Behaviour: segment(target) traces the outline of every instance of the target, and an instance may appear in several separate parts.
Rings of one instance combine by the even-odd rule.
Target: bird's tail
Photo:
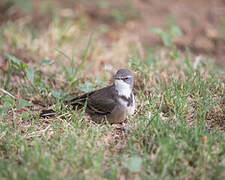
[[[91,93],[87,93],[85,94],[84,94],[80,96],[74,98],[68,101],[66,101],[63,103],[67,106],[72,106],[74,110],[75,109],[79,109],[83,107],[84,107],[88,97],[90,94]],[[46,118],[49,117],[53,117],[57,114],[56,113],[53,109],[44,109],[46,110],[42,110],[40,114],[40,117]]]
[[[46,110],[42,110],[40,114],[40,117],[44,117],[42,118],[47,117],[52,117],[56,115],[56,112],[52,109],[48,109]]]

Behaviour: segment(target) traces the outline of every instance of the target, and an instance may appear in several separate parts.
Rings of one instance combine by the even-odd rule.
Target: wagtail
[[[135,108],[135,99],[132,91],[134,83],[134,77],[130,70],[126,69],[119,69],[114,77],[114,81],[113,85],[105,87],[101,89],[86,93],[80,96],[76,97],[69,101],[64,104],[69,105],[76,109],[80,109],[86,105],[85,111],[89,114],[94,121],[99,123],[107,119],[109,123],[113,124],[114,123],[120,123],[124,121],[128,115],[134,114]],[[48,109],[50,110],[43,110],[40,115],[42,117],[46,117],[51,116],[55,114],[54,110]]]

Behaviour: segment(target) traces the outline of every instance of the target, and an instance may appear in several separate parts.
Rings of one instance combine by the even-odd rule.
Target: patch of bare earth
[[[222,100],[220,103],[210,110],[207,114],[207,124],[209,129],[217,127],[215,128],[217,128],[222,131],[225,131],[225,100]]]
[[[154,47],[162,44],[159,38],[149,31],[151,30],[149,29],[157,27],[164,29],[167,22],[170,16],[175,18],[184,35],[183,37],[175,39],[175,44],[182,49],[190,48],[192,52],[198,55],[210,55],[215,58],[216,62],[225,66],[225,59],[223,53],[225,50],[225,32],[223,26],[224,26],[225,8],[225,1],[221,0],[199,0],[195,1],[185,0],[180,1],[176,0],[167,0],[163,1],[151,0],[131,0],[132,7],[129,11],[135,11],[136,16],[129,19],[124,23],[120,24],[115,22],[111,16],[111,11],[108,9],[102,9],[98,7],[89,5],[88,8],[83,8],[82,11],[85,11],[88,16],[90,24],[94,26],[104,23],[112,27],[106,36],[110,40],[117,40],[119,37],[119,32],[125,31],[131,33],[128,35],[132,38],[138,36],[138,37],[144,45]],[[126,6],[122,1],[118,0],[116,1],[110,1],[112,8],[118,8],[122,6]],[[128,14],[129,8],[125,9],[121,8],[121,10],[124,14]]]

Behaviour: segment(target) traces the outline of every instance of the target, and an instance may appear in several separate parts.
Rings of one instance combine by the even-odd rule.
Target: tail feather
[[[66,106],[67,105],[71,106],[75,109],[79,109],[82,108],[85,104],[88,98],[94,91],[92,92],[86,93],[80,96],[74,98],[68,101],[64,102]],[[40,117],[52,117],[56,115],[56,112],[52,109],[48,109],[46,110],[42,110],[40,114]]]
[[[40,117],[52,117],[56,115],[56,113],[53,109],[50,109],[46,110],[42,110],[40,114]]]

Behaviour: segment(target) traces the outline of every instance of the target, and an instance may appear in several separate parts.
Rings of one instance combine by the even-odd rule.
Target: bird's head
[[[130,95],[132,91],[134,83],[134,77],[131,71],[127,69],[119,69],[114,77],[114,81],[115,89],[117,90],[118,94],[123,96],[130,97]]]

